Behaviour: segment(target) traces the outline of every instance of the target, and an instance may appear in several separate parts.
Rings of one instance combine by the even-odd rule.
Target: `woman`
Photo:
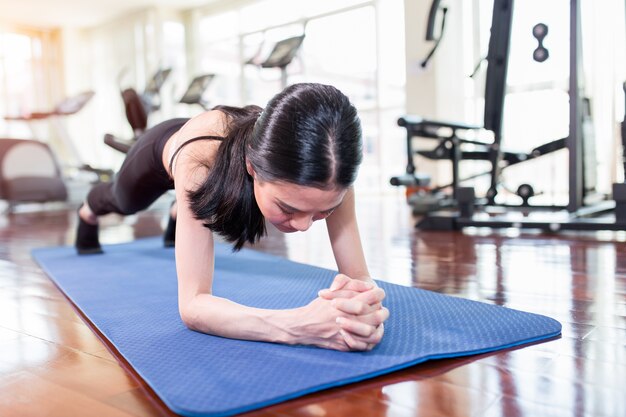
[[[380,342],[389,312],[381,304],[385,294],[369,277],[356,223],[353,185],[362,156],[361,129],[356,110],[345,95],[333,87],[319,84],[297,84],[287,88],[272,99],[264,110],[256,106],[240,108],[220,106],[191,119],[175,119],[157,125],[140,137],[129,153],[114,181],[93,187],[79,212],[79,225],[76,246],[80,254],[102,252],[98,240],[97,217],[109,213],[132,214],[147,207],[169,189],[175,189],[177,205],[172,211],[168,232],[175,230],[175,248],[180,316],[189,329],[230,338],[293,344],[304,344],[339,350],[370,350]],[[313,221],[326,220],[333,252],[340,272],[329,289],[320,291],[319,296],[305,307],[287,310],[270,310],[247,307],[212,295],[214,260],[214,233],[221,235],[238,250],[247,242],[254,243],[264,234],[266,220],[284,233],[307,230]],[[166,244],[174,240],[166,234]]]

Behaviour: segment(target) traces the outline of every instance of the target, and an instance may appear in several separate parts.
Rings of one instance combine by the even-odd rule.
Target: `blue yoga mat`
[[[160,238],[149,238],[126,244],[105,246],[105,255],[77,256],[71,247],[35,249],[33,253],[36,260],[62,290],[111,343],[172,411],[187,416],[227,416],[256,409],[335,386],[343,385],[399,370],[427,360],[483,353],[549,338],[559,334],[562,326],[552,318],[379,281],[387,296],[385,304],[391,312],[383,341],[371,352],[340,352],[305,346],[295,346],[233,340],[198,333],[187,329],[180,319],[177,306],[177,285],[173,250],[163,248]],[[336,273],[331,271],[248,250],[233,254],[228,246],[217,245],[214,294],[251,306],[279,309],[303,306],[315,298],[318,291],[329,286]]]

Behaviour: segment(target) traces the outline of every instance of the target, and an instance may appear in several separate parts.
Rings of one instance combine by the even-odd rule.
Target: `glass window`
[[[231,11],[214,15],[205,16],[200,19],[198,26],[198,34],[202,42],[208,43],[238,36],[239,32],[239,19],[237,11]]]
[[[238,104],[241,98],[240,78],[241,68],[241,54],[239,48],[239,13],[235,10],[214,15],[204,16],[199,19],[197,30],[198,37],[197,42],[198,46],[195,59],[200,72],[216,74],[207,93],[207,98],[209,105],[224,104]]]
[[[403,134],[394,121],[404,112],[405,63],[404,58],[404,8],[402,0],[323,0],[312,2],[295,2],[287,0],[265,0],[214,15],[198,16],[197,41],[199,54],[196,60],[204,71],[216,73],[210,95],[212,103],[240,105],[254,103],[262,106],[282,88],[281,70],[277,68],[263,68],[258,65],[266,59],[277,42],[284,39],[306,34],[298,53],[285,72],[287,84],[302,82],[316,82],[334,85],[346,94],[357,107],[363,124],[364,140],[364,161],[356,187],[371,190],[388,186],[388,178],[404,168],[406,158],[403,154]],[[382,146],[383,137],[394,145]],[[383,41],[385,46],[384,51],[377,49]],[[387,116],[381,117],[383,110]]]
[[[309,21],[306,28],[307,36],[305,53],[303,57],[306,63],[308,77],[318,81],[334,85],[348,95],[360,109],[374,108],[376,102],[377,94],[376,78],[377,62],[377,50],[375,9],[369,6],[350,11],[323,17]]]
[[[32,137],[33,133],[25,123],[13,121],[5,121],[4,116],[16,116],[26,114],[35,111],[48,110],[52,106],[49,95],[44,83],[52,73],[53,69],[49,65],[54,64],[54,60],[49,57],[47,62],[43,58],[45,34],[37,32],[10,32],[0,32],[0,117],[0,134],[5,136],[22,137]]]
[[[368,3],[366,0],[327,0],[305,1],[279,0],[263,0],[241,8],[241,16],[242,32],[247,33],[261,30],[318,15],[328,13],[359,4]]]
[[[282,86],[281,81],[282,74],[280,68],[262,68],[258,66],[270,56],[277,42],[303,34],[305,27],[301,24],[292,24],[249,35],[243,37],[244,50],[248,52],[244,58],[244,62],[249,62],[252,58],[257,65],[246,64],[244,68],[245,86],[245,101],[262,105],[280,90]],[[287,83],[291,84],[303,79],[305,53],[308,41],[308,34],[296,56],[286,70]]]
[[[162,67],[173,69],[168,78],[169,84],[174,91],[169,91],[168,88],[164,88],[162,104],[162,112],[166,115],[177,113],[173,109],[174,105],[184,93],[190,81],[187,75],[186,56],[185,29],[183,23],[176,21],[165,21],[162,26],[163,30],[163,44]],[[172,96],[173,100],[169,99],[168,95]]]

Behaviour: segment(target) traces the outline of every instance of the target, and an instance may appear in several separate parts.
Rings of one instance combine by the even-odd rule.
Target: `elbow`
[[[210,293],[200,293],[187,297],[179,297],[179,314],[182,321],[186,327],[192,330],[204,333],[210,333],[211,325],[211,320],[208,318],[213,318],[214,314],[209,311],[215,310],[211,308],[211,297]]]
[[[197,322],[197,314],[194,313],[193,304],[191,301],[186,303],[180,303],[179,308],[179,314],[181,319],[185,326],[191,330],[197,330],[196,324]]]

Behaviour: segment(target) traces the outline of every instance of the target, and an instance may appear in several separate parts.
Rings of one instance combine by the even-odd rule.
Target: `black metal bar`
[[[624,170],[624,176],[625,174],[624,182],[626,182],[626,82],[624,82],[622,86],[623,88],[625,103],[625,109],[624,118],[622,122],[621,123],[621,130],[622,150],[622,158]]]
[[[601,230],[614,231],[619,231],[626,230],[626,224],[608,221],[605,219],[578,219],[574,221],[538,221],[524,220],[520,221],[512,220],[500,220],[495,219],[487,220],[477,220],[461,218],[455,219],[455,228],[476,227],[501,228],[512,228],[541,230],[549,232],[570,231],[597,231]]]
[[[569,134],[567,142],[567,146],[569,151],[569,196],[568,211],[574,212],[583,206],[584,193],[583,186],[582,124],[582,98],[580,97],[581,87],[581,43],[580,36],[581,28],[579,0],[570,0],[570,51],[569,68],[570,72],[569,83]]]
[[[411,129],[406,129],[407,133],[406,142],[407,156],[407,162],[406,173],[410,174],[414,174],[415,172],[415,166],[413,160],[413,155],[412,138],[413,136],[411,130]]]
[[[460,142],[459,144],[458,138],[455,137],[451,138],[452,149],[451,147],[452,157],[451,161],[452,163],[452,178],[453,192],[452,196],[456,201],[458,198],[459,184],[460,180],[459,175],[459,165],[461,157]]]
[[[615,210],[616,222],[624,224],[626,223],[626,183],[623,184],[619,183],[615,183],[613,186],[613,198],[616,204]]]
[[[476,198],[475,197],[475,192],[473,187],[460,187],[457,192],[457,198],[459,209],[459,216],[462,218],[471,218],[474,214],[474,206]]]
[[[494,141],[490,148],[491,178],[490,187],[487,193],[487,198],[491,203],[495,203],[500,173],[500,163],[502,155],[501,147],[502,135],[502,126],[506,87],[513,12],[513,0],[494,0],[492,19],[491,33],[487,58],[488,62],[485,91],[485,104],[484,127],[494,133]]]

